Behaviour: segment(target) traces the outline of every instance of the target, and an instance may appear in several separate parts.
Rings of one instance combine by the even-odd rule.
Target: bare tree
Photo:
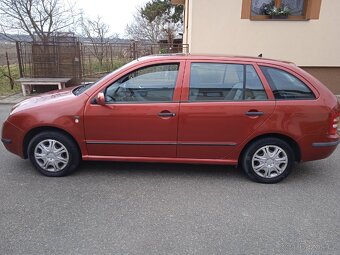
[[[126,34],[132,39],[140,41],[143,40],[147,40],[156,43],[161,39],[164,37],[163,34],[163,27],[162,23],[160,19],[156,19],[152,22],[150,22],[145,18],[144,18],[139,12],[134,15],[134,21],[131,25],[127,25],[126,30]]]
[[[149,0],[140,10],[140,15],[151,23],[156,22],[161,24],[162,28],[162,36],[165,40],[165,37],[171,46],[174,40],[177,33],[183,30],[183,5],[173,5],[170,0]]]
[[[126,32],[128,36],[132,39],[139,40],[147,40],[156,43],[161,39],[167,39],[168,43],[172,44],[173,40],[178,32],[183,31],[183,6],[174,6],[170,0],[150,0],[141,8],[140,8],[134,16],[134,22],[126,27]]]
[[[38,39],[45,43],[48,40],[54,32],[65,30],[68,27],[73,24],[75,16],[74,9],[72,5],[65,6],[63,0],[0,0],[0,28],[4,34],[10,38],[10,34],[17,33],[26,33],[34,40]]]
[[[83,30],[83,34],[91,43],[92,44],[90,48],[89,48],[92,54],[98,59],[100,66],[102,66],[106,47],[108,45],[104,45],[107,44],[111,39],[111,37],[118,37],[118,35],[115,35],[110,37],[109,34],[109,29],[110,31],[109,25],[103,22],[101,17],[97,15],[97,18],[92,20],[88,18],[84,19],[85,18],[81,18],[81,25]]]

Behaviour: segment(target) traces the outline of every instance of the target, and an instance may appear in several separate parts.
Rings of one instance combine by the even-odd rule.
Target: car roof
[[[176,54],[165,54],[151,55],[139,58],[139,60],[144,60],[148,61],[157,60],[165,60],[163,59],[172,60],[204,60],[231,61],[241,61],[259,63],[263,63],[283,65],[294,65],[295,67],[295,64],[291,62],[282,60],[276,60],[267,58],[257,57],[247,56],[225,55],[208,55],[192,54],[178,53]]]

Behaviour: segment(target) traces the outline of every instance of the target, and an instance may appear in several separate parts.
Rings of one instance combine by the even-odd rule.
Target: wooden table
[[[60,90],[64,88],[66,83],[72,79],[70,78],[21,78],[15,81],[19,83],[20,83],[22,88],[23,95],[26,96],[28,91],[28,94],[30,94],[32,85],[42,86],[47,85],[54,85],[58,86],[59,91]]]

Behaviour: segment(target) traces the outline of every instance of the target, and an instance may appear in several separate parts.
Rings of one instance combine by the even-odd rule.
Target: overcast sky
[[[98,15],[102,17],[103,21],[109,25],[111,29],[111,33],[117,33],[124,38],[126,25],[131,23],[133,20],[133,15],[139,7],[142,7],[149,0],[76,0],[78,9],[83,9],[85,15],[87,15],[91,18],[96,18]]]

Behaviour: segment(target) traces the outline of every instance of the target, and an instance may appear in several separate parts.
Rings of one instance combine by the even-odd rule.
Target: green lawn
[[[6,96],[17,93],[21,91],[21,88],[19,84],[14,84],[14,87],[12,91],[10,83],[8,76],[7,78],[4,74],[8,74],[7,66],[0,66],[0,96]],[[10,65],[11,74],[14,80],[18,79],[19,77],[19,69],[18,65]]]
[[[116,69],[131,61],[130,59],[113,59],[112,62],[108,59],[104,59],[102,64],[101,66],[99,62],[96,58],[92,58],[90,59],[86,59],[82,64],[83,72],[83,76],[88,77],[94,76],[92,77],[94,77],[99,74],[103,74],[111,72]]]

